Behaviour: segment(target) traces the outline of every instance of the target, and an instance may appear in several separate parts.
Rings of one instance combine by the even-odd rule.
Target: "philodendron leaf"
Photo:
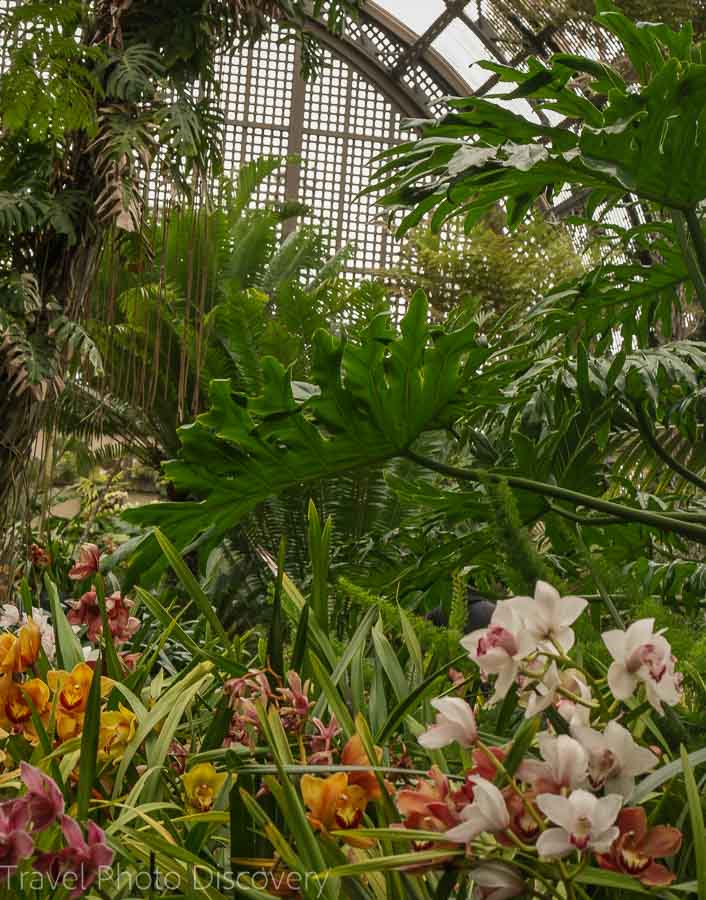
[[[449,333],[430,325],[426,298],[419,292],[412,300],[396,336],[386,315],[373,320],[358,343],[319,330],[314,339],[312,379],[320,391],[301,404],[294,399],[289,372],[276,360],[268,357],[263,364],[263,389],[260,397],[235,397],[229,381],[214,381],[210,388],[211,409],[180,430],[182,448],[179,458],[165,465],[165,472],[179,490],[202,501],[154,504],[125,512],[126,519],[144,525],[156,525],[180,551],[203,535],[212,544],[233,527],[260,502],[291,487],[335,476],[348,471],[368,468],[403,454],[422,432],[447,428],[457,419],[468,388],[469,378],[490,352],[477,343],[475,323]],[[147,570],[157,573],[155,550],[149,541],[136,546],[129,577],[132,582]]]

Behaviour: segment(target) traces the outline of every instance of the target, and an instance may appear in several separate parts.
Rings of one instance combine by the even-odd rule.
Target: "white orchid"
[[[537,850],[541,858],[547,859],[564,857],[576,850],[580,852],[590,849],[598,853],[607,853],[620,832],[615,823],[623,803],[623,796],[613,794],[600,798],[582,789],[577,789],[568,797],[552,794],[540,794],[536,800],[536,805],[556,827],[548,829],[541,834],[537,842]]]
[[[670,645],[661,631],[654,632],[654,618],[635,621],[625,631],[617,629],[603,633],[602,638],[613,659],[608,672],[608,686],[617,700],[625,700],[632,696],[641,681],[645,686],[647,699],[658,713],[662,714],[662,702],[672,707],[681,701],[681,677],[675,670],[675,662]]]
[[[507,864],[496,861],[487,861],[470,870],[468,874],[474,884],[473,900],[508,900],[512,898],[521,896],[527,891],[527,885],[517,869]]]
[[[472,709],[469,704],[460,698],[454,697],[432,699],[431,704],[433,708],[437,710],[436,722],[418,737],[419,744],[428,749],[437,749],[445,747],[455,742],[466,748],[471,747],[476,741],[478,734],[475,717]]]
[[[521,764],[517,773],[521,780],[531,784],[539,792],[558,792],[563,789],[573,789],[585,783],[588,772],[588,756],[581,744],[569,735],[555,736],[543,731],[538,737],[538,745],[543,761],[527,759]]]
[[[611,721],[602,733],[586,726],[577,726],[572,729],[572,733],[588,753],[588,769],[590,786],[596,790],[605,787],[606,792],[620,794],[626,798],[630,796],[635,786],[635,777],[653,769],[658,763],[658,757],[649,750],[637,744],[628,730],[615,721]]]
[[[456,843],[467,844],[484,832],[495,833],[506,830],[510,824],[510,818],[504,798],[500,790],[491,782],[478,776],[474,776],[470,780],[473,786],[473,802],[462,809],[461,814],[462,822],[443,834],[445,839]]]
[[[549,651],[554,651],[558,645],[565,653],[573,647],[576,638],[571,626],[586,608],[588,602],[583,598],[572,596],[561,597],[557,590],[546,582],[539,580],[536,585],[534,597],[517,596],[507,601],[518,615],[524,627],[528,630],[536,644]]]
[[[485,675],[498,675],[494,694],[488,702],[492,705],[505,697],[518,675],[523,662],[536,650],[536,643],[510,604],[510,600],[498,602],[489,626],[466,635],[461,641],[461,645],[468,651],[470,657],[479,667]]]
[[[541,677],[530,684],[527,690],[522,693],[526,703],[525,717],[530,718],[553,706],[570,725],[590,724],[590,705],[592,698],[590,688],[583,680],[580,672],[574,669],[560,671],[553,661]],[[566,696],[567,693],[576,696],[576,700]]]

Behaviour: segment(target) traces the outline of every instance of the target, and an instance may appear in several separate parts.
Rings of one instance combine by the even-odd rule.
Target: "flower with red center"
[[[94,543],[86,543],[81,546],[78,560],[68,573],[68,577],[73,580],[82,580],[98,572],[101,554],[99,548]]]
[[[640,807],[630,807],[622,810],[616,822],[620,833],[607,853],[597,854],[597,861],[600,867],[632,876],[648,887],[657,887],[669,885],[675,880],[676,875],[664,866],[655,862],[655,858],[672,856],[681,848],[682,834],[676,827],[660,825],[648,829],[647,817],[644,809]]]
[[[536,800],[536,805],[556,827],[549,828],[540,835],[536,846],[541,859],[563,858],[576,851],[581,852],[591,849],[597,853],[607,853],[620,832],[615,823],[624,798],[614,794],[598,798],[584,790],[579,789],[572,792],[568,797],[554,794],[540,794]]]
[[[609,793],[617,793],[629,798],[634,789],[636,776],[646,773],[657,765],[659,759],[651,751],[637,744],[628,730],[615,721],[610,721],[602,733],[588,727],[578,726],[573,729],[573,734],[588,753],[588,772],[590,785],[595,791],[604,788]]]
[[[498,603],[488,627],[470,633],[461,640],[461,644],[485,676],[496,675],[495,691],[488,704],[494,704],[505,697],[518,676],[522,664],[529,655],[536,650],[537,645],[529,630],[523,626],[522,622],[511,606],[509,600]]]
[[[624,631],[616,629],[603,633],[602,638],[613,659],[608,672],[608,685],[617,700],[626,700],[633,695],[639,683],[644,683],[647,699],[658,713],[662,714],[662,702],[672,707],[681,701],[681,677],[675,670],[675,661],[669,644],[661,632],[654,632],[654,619],[642,619],[633,623]]]

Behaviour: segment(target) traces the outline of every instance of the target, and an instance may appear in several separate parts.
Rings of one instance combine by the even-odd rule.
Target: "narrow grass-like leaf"
[[[401,606],[398,605],[398,613],[400,620],[404,641],[410,655],[410,659],[414,668],[414,672],[412,678],[412,686],[417,687],[423,679],[424,671],[423,656],[420,643],[416,633],[412,626],[409,618]]]
[[[304,665],[307,645],[310,609],[308,602],[303,609],[298,624],[291,659],[291,669],[297,673],[302,674]]]
[[[410,694],[410,687],[400,664],[398,657],[383,632],[382,619],[378,620],[372,631],[373,642],[377,656],[391,684],[398,703],[403,701]]]
[[[158,598],[141,588],[136,587],[135,592],[145,604],[158,622],[165,628],[170,628],[174,639],[198,658],[209,660],[223,670],[233,675],[238,676],[244,675],[247,671],[246,667],[225,656],[212,653],[197,644],[184,630],[177,621],[161,603]]]
[[[661,767],[654,773],[641,781],[627,800],[631,805],[640,804],[654,791],[671,779],[679,775],[683,769],[683,764],[681,760],[676,760]],[[689,764],[693,769],[698,765],[706,762],[706,748],[691,753],[688,757]]]
[[[77,795],[77,806],[79,819],[87,819],[91,795],[96,778],[100,723],[101,684],[102,661],[100,657],[95,664],[87,699],[81,742],[81,763],[79,773],[79,781]]]
[[[346,738],[350,738],[355,730],[352,717],[340,693],[317,656],[309,651],[308,657],[309,665],[315,682],[321,691],[344,734]]]
[[[358,654],[362,654],[370,631],[376,618],[379,614],[375,606],[369,610],[360,622],[353,635],[346,645],[342,653],[335,663],[330,678],[332,684],[336,686],[343,676],[346,670]],[[323,707],[323,698],[319,699],[311,715],[320,717]]]
[[[209,599],[171,541],[159,529],[155,529],[155,537],[170,565],[195,605],[204,616],[213,631],[222,640],[223,648],[227,653],[231,643],[226,632]]]
[[[385,744],[409,712],[414,709],[433,685],[442,677],[447,676],[448,669],[457,663],[467,658],[467,654],[462,654],[450,661],[430,675],[403,699],[390,713],[376,739],[381,744]]]
[[[328,634],[329,626],[328,603],[328,575],[330,544],[332,525],[332,521],[330,517],[322,528],[320,516],[311,498],[308,507],[308,541],[312,572],[311,593],[311,603],[315,618],[324,632]]]
[[[699,900],[706,900],[706,832],[700,794],[686,748],[681,746],[681,761],[683,769],[692,833],[696,866]]]
[[[84,660],[80,643],[66,617],[62,608],[56,584],[45,573],[44,582],[49,598],[56,643],[57,662],[60,667],[69,671]]]
[[[320,881],[327,877],[339,877],[359,875],[377,871],[398,870],[408,866],[416,866],[423,863],[439,861],[449,857],[459,857],[465,855],[465,849],[451,850],[427,850],[389,856],[373,857],[360,862],[352,863],[334,868],[322,873],[319,877]]]
[[[278,569],[275,580],[275,586],[273,602],[272,618],[269,632],[268,647],[268,656],[269,664],[273,672],[280,676],[284,677],[284,643],[282,609],[282,601],[284,566],[286,547],[286,539],[282,537],[279,548],[278,563]]]

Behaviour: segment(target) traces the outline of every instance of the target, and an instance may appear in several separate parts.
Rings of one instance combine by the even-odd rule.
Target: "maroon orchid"
[[[30,819],[30,811],[25,797],[0,803],[0,880],[5,880],[11,877],[19,863],[30,856],[34,850],[34,842],[27,830]]]
[[[54,881],[65,880],[73,886],[68,896],[75,898],[82,896],[95,882],[102,870],[110,866],[113,859],[113,851],[107,846],[105,833],[95,822],[88,820],[85,839],[79,824],[68,816],[63,816],[61,821],[66,847],[59,851],[41,854],[36,859],[34,865],[37,871],[51,874]]]
[[[666,867],[654,861],[658,857],[672,856],[681,848],[682,834],[676,827],[659,825],[649,828],[645,811],[642,807],[629,807],[621,810],[616,823],[620,831],[609,852],[604,854],[595,854],[600,867],[633,876],[646,886],[653,887],[669,885],[675,880],[676,875]]]
[[[27,805],[29,813],[29,817],[34,831],[42,831],[63,816],[64,810],[64,799],[62,794],[54,780],[46,775],[39,769],[23,761],[21,761],[21,777],[28,790],[23,799]]]

